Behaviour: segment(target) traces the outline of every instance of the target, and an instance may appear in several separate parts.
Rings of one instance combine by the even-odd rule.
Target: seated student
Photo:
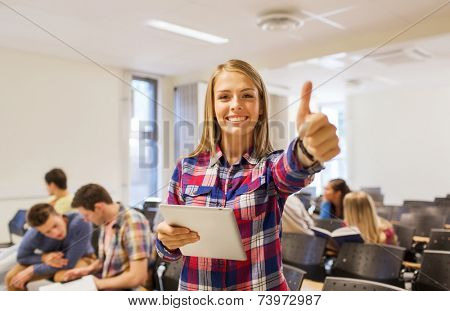
[[[71,205],[73,197],[67,190],[67,179],[64,171],[58,168],[56,168],[51,170],[45,174],[45,181],[47,185],[47,189],[50,196],[48,203],[53,206],[58,213],[63,214],[76,211],[75,209],[72,209]]]
[[[151,251],[150,237],[151,231],[147,219],[139,212],[125,207],[120,203],[114,203],[110,195],[102,186],[95,184],[89,184],[80,188],[75,194],[72,206],[77,208],[86,220],[100,226],[99,247],[99,259],[88,267],[76,268],[67,272],[65,276],[66,282],[90,274],[95,274],[99,272],[98,277],[94,277],[96,285],[99,290],[110,289],[135,289],[147,282],[148,268],[148,261]]]
[[[392,225],[385,219],[380,220],[376,213],[376,208],[371,196],[364,192],[351,192],[345,196],[344,203],[344,221],[349,226],[354,226],[358,228],[365,242],[370,243],[387,244],[396,245],[396,237]]]
[[[46,278],[53,277],[56,282],[61,281],[64,274],[67,270],[78,266],[86,266],[90,264],[94,261],[94,251],[90,243],[92,227],[89,223],[86,223],[78,213],[67,215],[59,215],[51,205],[45,203],[41,203],[33,206],[28,212],[27,217],[27,221],[31,228],[26,233],[20,244],[17,256],[17,264],[6,274],[5,283],[9,290],[25,290],[26,283],[32,280],[36,280]]]
[[[309,228],[314,226],[314,222],[305,207],[300,198],[301,193],[297,192],[289,196],[286,201],[284,207],[282,218],[282,233],[303,233],[313,235],[313,231]]]
[[[349,188],[344,179],[334,179],[329,181],[324,190],[324,200],[321,204],[320,209],[320,218],[325,219],[336,218],[343,219],[343,201],[346,194],[350,192]]]

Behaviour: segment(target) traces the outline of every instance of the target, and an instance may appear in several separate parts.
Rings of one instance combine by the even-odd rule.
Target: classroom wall
[[[442,196],[450,192],[450,144],[449,140],[450,126],[449,118],[450,114],[450,89],[447,79],[437,83],[429,83],[402,85],[382,90],[352,95],[348,97],[346,123],[347,127],[349,179],[354,189],[363,186],[381,186],[387,203],[398,204],[406,199],[432,200],[437,196]]]
[[[47,197],[43,179],[45,172],[54,167],[61,167],[67,172],[69,180],[69,188],[72,192],[85,183],[96,182],[105,186],[111,193],[115,199],[121,199],[128,182],[123,177],[127,161],[123,152],[127,130],[121,121],[123,111],[127,109],[128,101],[123,84],[119,80],[92,64],[64,60],[52,57],[4,49],[0,49],[0,169],[0,242],[7,240],[7,223],[18,208],[27,208],[33,203]],[[125,75],[122,70],[111,68],[119,76]]]

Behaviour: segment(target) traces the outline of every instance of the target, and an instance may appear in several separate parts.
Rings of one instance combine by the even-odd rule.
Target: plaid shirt
[[[113,226],[115,233],[106,247],[108,248],[108,253],[105,252],[105,226],[102,226],[99,237],[99,259],[103,262],[102,278],[110,278],[121,274],[130,268],[130,261],[134,261],[149,258],[151,251],[151,245],[150,243],[151,233],[149,224],[146,218],[140,213],[132,209],[124,208],[121,204],[116,222]]]
[[[184,256],[184,264],[180,278],[179,290],[289,290],[282,272],[281,237],[281,227],[280,223],[284,204],[288,196],[310,183],[313,178],[302,167],[294,151],[297,140],[293,140],[285,152],[276,151],[261,159],[252,158],[251,149],[243,155],[239,163],[229,166],[226,161],[219,147],[213,157],[208,151],[195,157],[184,158],[178,163],[169,186],[168,203],[182,205],[200,205],[204,206],[233,208],[247,257],[247,261],[240,261]],[[160,241],[156,240],[156,247],[159,254],[164,260],[171,261],[177,260],[182,256],[180,250],[169,252]]]

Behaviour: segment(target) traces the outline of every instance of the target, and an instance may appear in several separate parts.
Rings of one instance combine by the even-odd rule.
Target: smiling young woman
[[[282,272],[281,240],[281,220],[284,204],[288,196],[310,183],[314,174],[323,168],[321,164],[337,155],[339,151],[336,129],[323,114],[312,114],[309,109],[309,102],[312,85],[308,81],[302,89],[302,99],[298,115],[299,136],[290,143],[286,151],[273,151],[269,138],[268,115],[267,111],[268,95],[261,77],[253,67],[244,61],[232,60],[218,66],[208,84],[205,105],[205,123],[200,143],[191,155],[178,161],[169,186],[168,204],[201,205],[211,207],[224,207],[233,209],[247,256],[247,261],[238,261],[185,256],[179,286],[180,290],[289,290]],[[180,247],[200,240],[198,234],[186,228],[173,227],[163,221],[157,228],[156,250],[163,259],[173,261],[182,258]]]

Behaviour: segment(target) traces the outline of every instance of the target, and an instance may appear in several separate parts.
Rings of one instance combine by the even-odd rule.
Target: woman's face
[[[258,91],[252,80],[245,75],[238,72],[232,72],[224,71],[216,77],[215,84],[213,89],[215,114],[223,135],[228,135],[232,138],[238,139],[252,134],[256,124],[262,111],[260,108],[260,104]]]
[[[335,191],[332,187],[330,183],[329,183],[325,186],[324,191],[324,197],[327,201],[331,202],[335,202],[339,199],[340,193],[339,191]]]

